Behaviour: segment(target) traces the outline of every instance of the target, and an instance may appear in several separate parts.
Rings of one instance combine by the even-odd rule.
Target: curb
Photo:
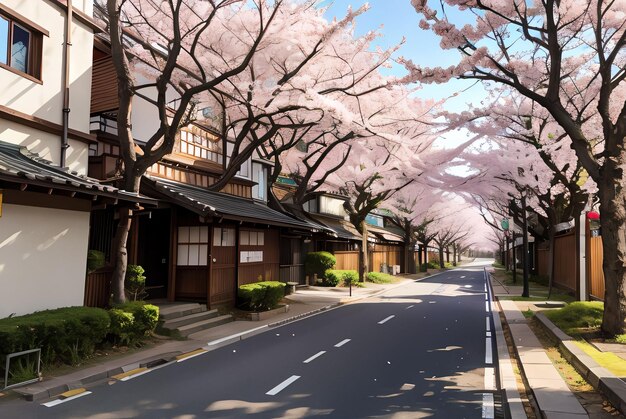
[[[598,391],[604,394],[615,408],[617,408],[622,414],[626,414],[626,383],[618,377],[600,365],[575,344],[573,339],[561,330],[542,313],[537,313],[536,317],[548,333],[559,342],[559,346],[564,356],[585,379]]]
[[[499,388],[505,393],[506,405],[511,419],[526,419],[527,415],[523,405],[522,399],[517,387],[517,383],[512,363],[509,354],[508,345],[505,338],[502,326],[502,320],[500,316],[501,308],[497,298],[492,305],[492,316],[495,332],[499,371],[498,377],[499,381]],[[493,297],[493,292],[490,273],[485,270],[485,275],[489,281],[489,287]]]

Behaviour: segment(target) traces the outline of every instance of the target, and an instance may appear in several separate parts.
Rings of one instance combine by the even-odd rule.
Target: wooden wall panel
[[[92,77],[91,114],[117,110],[119,106],[116,74],[111,57],[107,57],[94,61],[92,69]]]
[[[603,246],[601,237],[590,237],[588,240],[588,248],[587,257],[588,269],[589,293],[593,297],[600,300],[604,300],[605,290],[605,286],[603,270]]]
[[[337,251],[334,253],[337,262],[335,266],[336,269],[345,270],[359,270],[359,251]]]
[[[549,267],[549,257],[550,251],[546,248],[537,248],[537,270],[539,275],[546,276],[550,276]]]
[[[555,255],[554,278],[554,283],[555,285],[575,292],[577,288],[576,285],[576,265],[577,261],[576,254],[576,235],[572,233],[555,238]]]
[[[108,306],[111,295],[111,286],[112,268],[102,268],[87,275],[86,280],[84,298],[84,305],[90,307],[97,307],[104,308]]]
[[[176,299],[206,300],[207,292],[207,285],[208,271],[207,267],[187,266],[178,266],[176,272]]]
[[[280,233],[279,229],[267,229],[263,230],[259,229],[241,228],[239,232],[263,232],[264,239],[262,245],[240,245],[239,251],[263,251],[263,262],[253,262],[239,263],[238,272],[238,284],[240,285],[257,282],[261,276],[263,281],[278,281],[280,278],[280,248],[279,244],[280,238]]]
[[[234,305],[235,299],[235,288],[234,283],[235,271],[235,267],[223,267],[215,267],[211,270],[210,287],[210,297],[209,306],[212,307],[215,305]]]

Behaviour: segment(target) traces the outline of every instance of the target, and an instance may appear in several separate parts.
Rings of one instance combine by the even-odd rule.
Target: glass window
[[[0,63],[7,64],[8,60],[8,56],[9,32],[9,21],[4,18],[0,16]]]
[[[235,236],[236,232],[235,229],[229,228],[223,228],[216,227],[214,230],[213,245],[217,247],[219,246],[226,247],[230,247],[235,246]]]
[[[12,67],[27,74],[29,70],[28,65],[30,42],[30,37],[31,35],[29,31],[17,24],[13,24],[13,33],[11,49],[11,67]]]
[[[208,226],[196,226],[188,227],[178,227],[177,266],[206,266],[208,258]]]
[[[261,200],[265,200],[266,198],[267,181],[266,180],[266,171],[262,164],[253,163],[252,168],[252,180],[256,182],[257,184],[253,186],[252,191],[253,198]]]

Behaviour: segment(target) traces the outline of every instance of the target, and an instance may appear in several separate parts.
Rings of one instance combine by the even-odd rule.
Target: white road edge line
[[[267,324],[244,332],[238,333],[215,340],[207,343],[208,346],[211,346],[216,345],[234,338],[240,337],[255,331],[263,329],[268,328]]]
[[[486,317],[486,330],[488,333],[491,329],[490,328],[490,318],[488,317]]]
[[[388,321],[394,318],[395,316],[396,315],[391,315],[386,318],[378,322],[378,324],[383,324]]]
[[[326,351],[320,351],[318,353],[303,361],[304,364],[309,363],[319,357],[326,353]]]
[[[277,394],[301,377],[296,375],[292,375],[292,376],[281,383],[267,392],[266,395],[270,395],[272,396]]]
[[[207,351],[202,351],[204,352],[200,352],[193,355],[187,356],[183,358],[177,360],[176,362],[178,363],[186,361],[201,355],[203,355],[207,353]]]
[[[489,365],[493,364],[492,345],[491,339],[489,336],[487,339],[486,337],[485,354],[485,363]]]
[[[70,397],[63,399],[58,399],[45,403],[41,404],[44,406],[49,407],[53,407],[60,404],[88,395],[93,393],[89,391],[86,391]]]
[[[148,373],[152,371],[153,370],[149,369],[135,374],[121,378],[120,381],[127,381]]]
[[[495,377],[494,368],[492,367],[486,367],[484,373],[484,386],[486,391],[495,390]]]
[[[486,301],[485,302],[485,309],[488,314],[490,311],[490,305],[488,300]]]
[[[342,346],[351,341],[351,339],[345,339],[335,345],[333,346],[337,348],[338,348]]]
[[[483,397],[482,416],[483,419],[493,419],[495,416],[494,399],[494,395],[491,393],[483,393]]]

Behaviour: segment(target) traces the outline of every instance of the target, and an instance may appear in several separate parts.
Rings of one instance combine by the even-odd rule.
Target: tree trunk
[[[444,256],[444,248],[441,246],[440,245],[438,250],[439,252],[439,262],[440,268],[444,268],[445,267]]]
[[[551,294],[553,286],[554,278],[555,254],[555,236],[554,225],[549,230],[549,241],[548,268],[548,299],[551,298]]]
[[[117,304],[126,302],[126,298],[124,290],[124,283],[127,266],[128,254],[126,245],[131,225],[131,219],[132,211],[128,208],[119,208],[118,212],[119,216],[119,220],[114,238],[115,260],[115,266],[111,281],[111,287],[113,303]]]
[[[457,266],[457,249],[456,245],[453,245],[453,266]]]
[[[423,249],[423,245],[419,245],[418,248],[418,261],[417,266],[418,272],[421,272],[422,270],[423,257],[422,256]]]
[[[362,282],[366,281],[369,270],[369,263],[368,256],[369,256],[367,235],[367,226],[365,220],[361,221],[361,226],[362,242],[360,252],[361,259],[361,263],[359,267],[359,273],[360,281]]]
[[[625,333],[626,304],[625,274],[626,252],[626,215],[624,205],[626,198],[626,190],[618,183],[618,179],[611,179],[607,174],[603,184],[598,185],[599,189],[598,196],[600,197],[601,229],[603,249],[603,269],[605,281],[604,311],[602,325],[602,331],[612,336]],[[612,170],[607,170],[608,173],[613,173],[618,170],[615,166]],[[611,163],[606,162],[607,166]]]

